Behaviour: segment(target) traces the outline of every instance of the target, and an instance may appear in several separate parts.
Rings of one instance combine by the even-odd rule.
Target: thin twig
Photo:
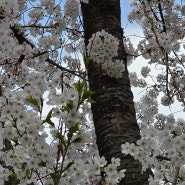
[[[180,167],[176,167],[176,170],[175,175],[173,181],[173,185],[177,185],[178,177],[179,177]]]
[[[59,69],[63,71],[65,71],[77,76],[81,78],[83,78],[80,74],[80,72],[74,71],[68,69],[63,67],[56,63],[52,60],[48,58],[47,60],[46,58],[46,62],[47,62],[55,66]]]

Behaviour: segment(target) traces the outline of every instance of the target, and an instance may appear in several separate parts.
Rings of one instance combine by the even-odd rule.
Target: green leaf
[[[101,182],[102,185],[106,185],[106,182],[104,181]]]
[[[55,127],[54,121],[53,123],[51,120],[47,120],[47,123],[52,126]]]
[[[71,127],[70,126],[70,131],[74,133],[78,131],[79,131],[79,123],[76,123],[76,124]]]
[[[88,102],[92,104],[92,103],[96,103],[96,101],[90,98],[85,101]]]
[[[74,163],[74,161],[72,161],[67,164],[67,169],[71,167]]]
[[[77,137],[79,138],[75,138],[72,142],[73,143],[79,143],[83,141],[83,137]]]
[[[51,109],[48,114],[46,118],[46,120],[51,119],[52,115],[52,113],[53,109]]]
[[[71,102],[68,102],[66,106],[65,106],[60,110],[70,112],[73,108],[73,101],[69,101]]]
[[[65,142],[64,136],[58,131],[56,133],[56,138],[58,138],[64,146],[66,145]]]
[[[69,128],[69,132],[73,133],[77,133],[75,132],[79,131],[79,123],[76,123],[76,124]]]
[[[90,56],[83,55],[83,57],[85,65],[87,65],[90,61],[91,60]]]
[[[55,125],[53,121],[52,123],[51,116],[52,118],[52,113],[53,109],[51,109],[48,114],[45,120],[43,120],[43,123],[47,122],[48,124],[54,127],[55,127]]]
[[[81,95],[83,91],[83,89],[85,85],[85,80],[81,81],[79,79],[79,81],[73,84],[79,95]]]
[[[12,173],[10,176],[11,178],[16,179],[17,179],[17,174],[16,173]]]
[[[10,176],[10,178],[14,179],[11,181],[13,181],[15,185],[17,185],[21,182],[20,181],[17,177],[17,174],[16,173],[12,173]]]
[[[72,161],[68,163],[64,170],[64,171],[70,168],[74,163],[74,161]]]
[[[29,177],[30,173],[30,169],[26,169],[26,173],[25,171],[27,177]]]
[[[46,167],[46,162],[42,160],[38,163],[38,166],[42,167]]]
[[[69,141],[70,140],[72,138],[73,134],[77,132],[78,130],[79,132],[79,125],[78,127],[79,123],[77,123],[71,127],[70,128],[67,135]]]
[[[64,147],[65,145],[64,144],[60,142],[58,146],[61,153],[63,156],[64,151]]]
[[[60,176],[60,174],[50,173],[50,175],[54,182],[55,183],[59,182]]]
[[[30,95],[29,98],[26,99],[27,101],[35,106],[36,106],[39,111],[41,110],[37,100],[35,99]]]
[[[86,90],[85,88],[83,95],[83,97],[82,97],[84,100],[90,98],[94,93],[94,92],[90,90]]]

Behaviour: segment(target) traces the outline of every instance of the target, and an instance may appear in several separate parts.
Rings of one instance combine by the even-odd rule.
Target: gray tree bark
[[[122,78],[118,79],[108,77],[97,63],[93,61],[90,61],[87,67],[90,87],[95,93],[93,97],[96,103],[92,105],[92,110],[98,148],[100,156],[104,156],[110,163],[111,157],[117,157],[121,159],[121,165],[120,169],[126,169],[126,176],[120,183],[120,185],[147,185],[148,183],[149,172],[145,173],[141,173],[141,164],[129,155],[123,155],[121,152],[121,144],[126,143],[124,142],[135,143],[140,138],[139,129],[136,121],[136,117],[133,100],[133,95],[131,91],[130,83],[127,70],[123,73]],[[92,34],[103,29],[119,39],[120,43],[119,48],[119,54],[118,59],[124,60],[125,66],[127,63],[126,54],[123,45],[123,31],[121,27],[120,8],[120,0],[90,0],[88,4],[81,3],[84,26],[85,42],[87,46],[89,38],[91,38]]]

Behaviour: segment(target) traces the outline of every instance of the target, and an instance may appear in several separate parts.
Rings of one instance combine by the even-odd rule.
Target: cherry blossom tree
[[[95,92],[93,98],[96,102],[96,104],[92,104],[92,109],[93,117],[97,139],[97,143],[100,156],[104,156],[109,162],[113,156],[121,159],[120,169],[125,168],[126,170],[126,177],[119,184],[135,184],[135,182],[142,185],[147,184],[148,174],[142,173],[141,164],[134,160],[128,155],[123,156],[120,146],[124,142],[135,143],[140,138],[133,101],[133,97],[128,76],[126,53],[123,46],[123,31],[121,27],[120,10],[120,2],[116,0],[109,1],[103,0],[96,6],[97,1],[93,0],[86,4],[82,4],[82,12],[84,23],[85,40],[87,47],[88,56],[91,56],[92,60],[88,62],[87,66],[90,88]],[[97,48],[102,48],[97,50]]]
[[[142,27],[144,35],[135,49],[121,27],[120,6],[120,0],[67,0],[63,1],[55,0],[0,0],[0,7],[0,184],[11,185],[65,185],[92,184],[111,185],[115,184],[126,185],[157,185],[161,184],[170,185],[183,185],[185,181],[185,132],[185,121],[175,115],[175,111],[179,111],[183,114],[185,102],[184,59],[184,26],[185,6],[183,1],[165,0],[135,0],[131,1],[132,11],[128,16],[129,21],[135,21]],[[128,65],[140,55],[149,63],[141,68],[141,75],[134,72],[129,72]],[[139,101],[134,104],[131,86],[141,89],[142,95]],[[165,107],[170,107],[169,115],[162,112]]]

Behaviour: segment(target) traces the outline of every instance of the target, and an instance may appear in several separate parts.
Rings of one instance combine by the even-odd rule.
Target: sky
[[[122,27],[124,30],[126,36],[130,36],[128,37],[133,41],[135,45],[139,42],[140,38],[139,38],[133,35],[138,35],[142,36],[143,35],[141,27],[136,23],[134,21],[133,23],[129,22],[127,17],[130,12],[131,12],[132,8],[130,6],[130,2],[132,2],[132,0],[123,0],[119,1],[121,2],[121,17]]]
[[[130,4],[131,0],[123,0],[119,1],[121,2],[121,13],[122,25],[124,29],[128,23],[129,23],[127,19],[127,16],[131,10]]]
[[[138,33],[138,30],[140,34],[141,32],[141,30],[137,24],[135,23],[132,24],[128,21],[127,16],[132,9],[130,6],[130,3],[134,0],[120,0],[121,6],[121,13],[122,27],[124,28],[126,33]],[[176,0],[174,1],[178,4],[185,4],[185,0]]]

